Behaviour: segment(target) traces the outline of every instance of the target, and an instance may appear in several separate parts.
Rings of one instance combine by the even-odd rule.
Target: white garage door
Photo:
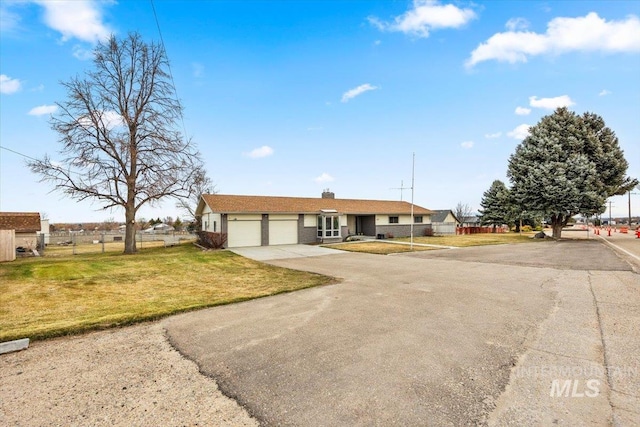
[[[229,221],[227,224],[228,239],[227,246],[231,248],[236,247],[240,247],[261,246],[261,221]]]
[[[298,220],[269,220],[269,245],[298,244]]]

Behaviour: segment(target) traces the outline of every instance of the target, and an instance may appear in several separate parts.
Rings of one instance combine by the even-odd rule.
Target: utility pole
[[[411,193],[411,225],[410,249],[413,250],[414,230],[414,188],[415,166],[415,152],[413,152],[412,161],[412,170]]]
[[[639,193],[632,193],[630,189],[628,192],[628,225],[631,230],[631,227],[632,217],[631,212],[631,195],[635,195]]]
[[[612,214],[611,210],[612,206],[612,202],[613,201],[609,200],[609,227],[613,226],[612,225]]]

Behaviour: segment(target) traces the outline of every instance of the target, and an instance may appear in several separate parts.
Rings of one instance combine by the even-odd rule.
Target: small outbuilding
[[[41,222],[39,213],[27,212],[0,212],[0,230],[7,231],[7,233],[2,233],[2,238],[0,238],[1,253],[15,253],[15,250],[20,247],[28,249],[36,249],[38,242],[38,235],[41,230]]]
[[[431,210],[415,205],[413,207],[413,219],[411,213],[411,204],[405,201],[337,199],[333,192],[325,191],[320,198],[283,197],[206,194],[202,195],[195,214],[201,218],[202,230],[227,234],[227,247],[236,247],[337,242],[351,235],[361,235],[375,237],[409,237],[413,223],[414,235],[419,236],[425,235],[431,228]]]
[[[456,229],[460,224],[460,222],[455,215],[452,210],[434,210],[431,218],[433,230],[434,234],[456,234]]]

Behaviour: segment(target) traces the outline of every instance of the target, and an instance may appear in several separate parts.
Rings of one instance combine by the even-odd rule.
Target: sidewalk
[[[602,239],[617,250],[633,259],[635,265],[640,269],[640,238],[637,238],[635,232],[630,231],[626,234],[612,231],[610,237],[607,231],[602,230],[600,235],[598,237]]]

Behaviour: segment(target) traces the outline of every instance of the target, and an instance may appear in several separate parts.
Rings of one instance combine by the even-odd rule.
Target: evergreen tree
[[[637,184],[637,181],[625,176],[628,166],[614,132],[606,126],[603,119],[595,114],[589,113],[579,116],[565,108],[559,108],[553,114],[543,117],[540,122],[530,129],[530,133],[516,149],[515,153],[509,158],[508,176],[513,184],[511,190],[514,196],[515,202],[521,211],[540,214],[550,219],[554,238],[560,238],[562,229],[571,217],[579,213],[589,216],[604,212],[605,201],[610,196],[623,193]]]
[[[489,189],[483,193],[483,197],[480,203],[482,209],[479,209],[480,214],[480,218],[482,225],[492,225],[494,233],[497,226],[509,223],[512,217],[510,195],[509,191],[503,182],[499,180],[495,180]]]

